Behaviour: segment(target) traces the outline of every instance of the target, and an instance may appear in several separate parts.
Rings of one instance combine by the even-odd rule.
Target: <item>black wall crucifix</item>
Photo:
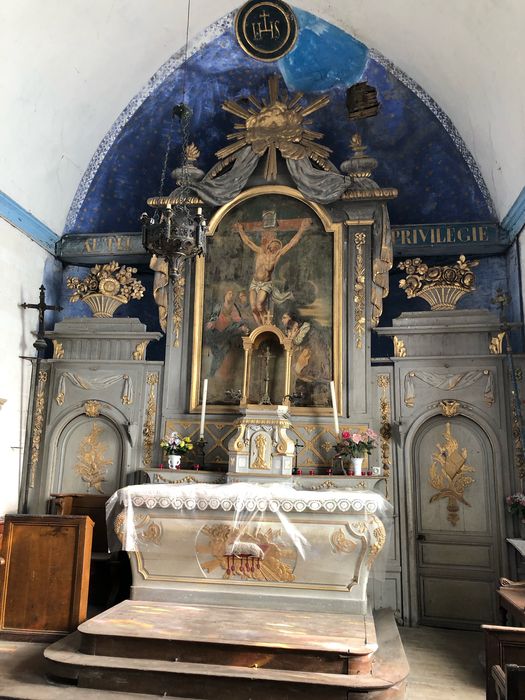
[[[38,356],[41,357],[47,346],[45,338],[44,317],[45,312],[51,310],[59,311],[63,310],[63,307],[56,305],[47,305],[45,298],[45,288],[43,284],[40,287],[39,303],[37,304],[22,303],[20,306],[25,309],[31,308],[32,309],[37,309],[39,313],[39,321],[37,333],[37,337],[33,345],[37,351]]]

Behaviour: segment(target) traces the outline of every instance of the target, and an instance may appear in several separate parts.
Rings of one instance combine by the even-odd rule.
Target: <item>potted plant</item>
[[[350,460],[354,475],[358,476],[362,475],[362,464],[366,454],[371,454],[371,450],[375,447],[378,436],[372,429],[368,428],[365,432],[343,430],[341,434],[341,440],[337,442],[335,448],[337,457],[343,460]]]
[[[193,445],[189,436],[181,437],[177,432],[173,431],[170,435],[163,438],[160,442],[160,446],[168,456],[168,465],[170,469],[175,469],[179,468],[181,461],[181,457],[189,451],[193,449]]]

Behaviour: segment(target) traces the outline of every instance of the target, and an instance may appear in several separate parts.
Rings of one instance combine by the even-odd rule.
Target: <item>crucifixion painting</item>
[[[203,276],[204,295],[201,322],[202,334],[201,375],[209,379],[208,398],[211,404],[227,405],[232,401],[226,398],[242,386],[244,357],[242,339],[256,328],[268,323],[269,318],[285,334],[293,338],[292,391],[303,395],[303,406],[329,406],[329,382],[333,374],[332,340],[334,327],[334,268],[342,262],[332,234],[308,204],[297,198],[274,193],[258,196],[242,201],[223,215],[210,238]],[[284,371],[279,365],[285,358],[275,358],[272,371],[277,374]]]

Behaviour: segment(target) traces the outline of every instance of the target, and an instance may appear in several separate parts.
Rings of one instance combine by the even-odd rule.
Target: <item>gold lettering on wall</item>
[[[497,240],[497,229],[491,226],[489,231],[488,225],[478,224],[438,224],[440,225],[417,226],[393,227],[394,245],[403,247],[433,245],[439,244],[444,245],[468,243],[484,243]]]

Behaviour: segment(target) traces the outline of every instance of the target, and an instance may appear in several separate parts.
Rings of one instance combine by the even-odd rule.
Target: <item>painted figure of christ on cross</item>
[[[246,229],[256,231],[261,230],[261,222],[233,223],[233,230],[238,233],[243,243],[255,253],[254,271],[253,276],[249,289],[249,299],[252,313],[257,325],[264,325],[264,317],[269,309],[269,300],[272,299],[280,304],[293,297],[291,292],[282,293],[275,288],[272,277],[276,266],[281,257],[298,244],[304,234],[312,225],[312,219],[308,218],[280,220],[278,224],[275,211],[267,211],[263,213],[262,229],[260,245],[256,244],[247,234]],[[293,230],[297,231],[289,242],[284,245],[277,236],[277,232],[285,232]]]

